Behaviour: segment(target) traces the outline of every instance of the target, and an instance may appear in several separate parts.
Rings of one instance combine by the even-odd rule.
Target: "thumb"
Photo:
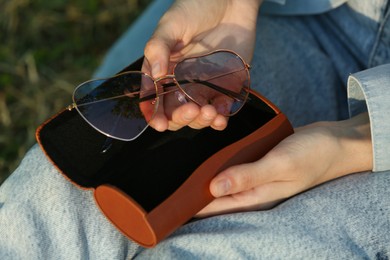
[[[290,158],[289,152],[284,151],[280,147],[282,143],[280,143],[261,158],[258,160],[253,162],[235,165],[228,168],[221,172],[213,178],[210,184],[210,191],[214,197],[219,197],[234,194],[250,190],[256,187],[273,182],[282,180],[286,181],[292,177],[286,177],[286,172],[291,172],[296,168],[295,161]]]
[[[211,181],[210,186],[210,191],[214,197],[219,197],[234,194],[246,191],[251,189],[255,187],[269,182],[273,179],[268,168],[267,167],[267,162],[263,163],[260,159],[259,161],[251,163],[233,166],[227,169],[220,173]]]
[[[159,25],[156,29],[150,40],[147,43],[144,50],[144,54],[147,62],[148,72],[155,78],[157,78],[165,75],[168,73],[169,63],[171,53],[177,42],[177,40],[170,30],[166,30],[164,25]]]

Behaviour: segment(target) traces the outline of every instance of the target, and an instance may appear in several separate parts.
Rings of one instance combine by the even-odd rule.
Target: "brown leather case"
[[[36,134],[38,142],[48,157],[63,175],[68,180],[78,187],[85,189],[93,189],[96,202],[104,215],[125,235],[144,247],[152,247],[188,221],[198,212],[214,199],[209,190],[209,183],[216,174],[230,166],[257,160],[293,131],[289,121],[278,108],[255,91],[251,91],[247,102],[239,113],[229,119],[228,127],[223,131],[216,131],[208,128],[197,130],[186,127],[178,131],[166,131],[161,133],[149,128],[136,140],[128,142],[113,140],[110,149],[102,154],[102,148],[108,138],[99,133],[81,118],[75,110],[70,111],[66,110],[60,112],[39,127]],[[141,59],[123,70],[141,70]]]

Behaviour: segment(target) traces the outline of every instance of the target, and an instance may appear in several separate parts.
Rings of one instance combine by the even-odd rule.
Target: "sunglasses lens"
[[[180,86],[190,99],[202,106],[209,104],[213,105],[220,114],[227,116],[233,115],[241,109],[247,99],[249,87],[249,74],[247,66],[241,58],[235,54],[227,51],[219,51],[209,55],[186,59],[176,65],[174,72],[176,79]]]
[[[123,73],[111,78],[87,81],[75,89],[73,97],[76,108],[82,117],[91,125],[96,129],[104,134],[118,139],[127,141],[135,139],[139,135],[146,129],[148,122],[153,116],[155,112],[155,105],[153,101],[157,99],[157,94],[155,85],[152,79],[148,76],[142,73]]]

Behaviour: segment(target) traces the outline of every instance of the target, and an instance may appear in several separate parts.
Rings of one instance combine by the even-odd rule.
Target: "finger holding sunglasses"
[[[200,109],[198,105],[192,102],[188,102],[183,93],[181,93],[179,89],[173,92],[163,96],[159,96],[159,106],[157,112],[154,117],[149,123],[152,127],[159,131],[172,130],[178,130],[183,127],[190,124],[198,117],[200,113]]]
[[[207,127],[211,127],[216,130],[222,130],[226,128],[228,122],[227,118],[217,113],[215,107],[211,105],[206,105],[201,107],[191,102],[190,103],[183,105],[176,110],[172,114],[172,119],[169,124],[170,124],[170,130],[177,130],[185,126],[188,126],[195,129],[199,129]]]
[[[257,0],[247,1],[228,1],[224,0],[214,1],[202,0],[198,1],[188,0],[183,0],[175,2],[162,18],[152,37],[147,44],[145,48],[145,61],[148,65],[148,69],[152,76],[156,78],[167,74],[172,64],[184,58],[197,55],[219,49],[230,49],[239,53],[248,61],[252,58],[255,36],[255,28],[257,16],[257,12],[261,1]],[[181,113],[185,113],[181,116],[177,116],[170,118],[165,117],[161,107],[155,116],[150,125],[155,128],[160,130],[167,129],[176,130],[186,125],[196,128],[201,128],[210,126],[215,129],[224,129],[227,124],[227,119],[220,115],[215,117],[214,120],[210,120],[210,108],[200,109],[198,114],[194,116],[195,111],[192,106],[183,106],[174,114]],[[212,112],[218,112],[218,109]]]
[[[173,130],[177,130],[185,126],[188,126],[197,129],[211,126],[213,128],[217,130],[223,130],[227,125],[227,120],[224,116],[218,115],[216,108],[212,106],[208,106],[204,108],[197,103],[192,102],[186,95],[177,85],[172,83],[164,84],[164,82],[159,82],[158,85],[162,89],[159,93],[157,99],[151,102],[145,102],[140,105],[140,108],[144,115],[149,125],[158,131]],[[150,73],[151,68],[146,59],[143,64],[142,71]]]
[[[176,63],[171,70],[172,73],[155,80],[157,99],[149,104],[142,104],[141,110],[146,114],[144,111],[152,111],[152,106],[154,112],[152,117],[147,118],[148,123],[154,128],[159,131],[172,130],[177,130],[185,126],[189,126],[196,129],[207,127],[211,127],[217,130],[223,130],[227,125],[227,117],[236,113],[242,107],[246,100],[249,87],[249,78],[248,65],[235,52],[224,50],[219,50],[208,54],[187,58]],[[143,71],[150,69],[148,63],[144,62]]]
[[[200,106],[190,101],[185,101],[188,103],[182,104],[178,104],[178,99],[172,95],[165,95],[162,100],[163,104],[160,103],[158,110],[153,118],[148,124],[159,131],[172,130],[174,131],[186,126],[196,129],[200,129],[206,127],[211,127],[216,130],[222,130],[226,128],[228,122],[227,118],[217,113],[217,111],[213,105]]]
[[[232,103],[228,97],[218,92],[204,91],[189,91],[186,89],[187,93],[195,100],[197,100],[197,106],[193,106],[194,102],[188,101],[191,105],[186,104],[173,111],[172,115],[172,119],[170,123],[170,130],[176,130],[188,125],[190,128],[199,129],[207,127],[210,127],[216,130],[224,130],[227,126],[229,118],[223,115],[229,114]]]

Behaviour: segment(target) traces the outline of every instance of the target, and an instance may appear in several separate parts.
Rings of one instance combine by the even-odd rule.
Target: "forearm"
[[[232,12],[232,15],[238,15],[244,17],[242,18],[246,17],[247,18],[243,20],[247,20],[248,18],[253,19],[251,18],[257,17],[258,12],[260,7],[263,2],[263,0],[250,0],[244,1],[230,0],[229,3],[229,10],[233,11]]]
[[[262,4],[263,0],[252,0],[244,1],[230,0],[229,3],[226,14],[222,22],[235,24],[243,28],[245,28],[249,31],[256,33],[256,26],[259,9],[261,4]]]

